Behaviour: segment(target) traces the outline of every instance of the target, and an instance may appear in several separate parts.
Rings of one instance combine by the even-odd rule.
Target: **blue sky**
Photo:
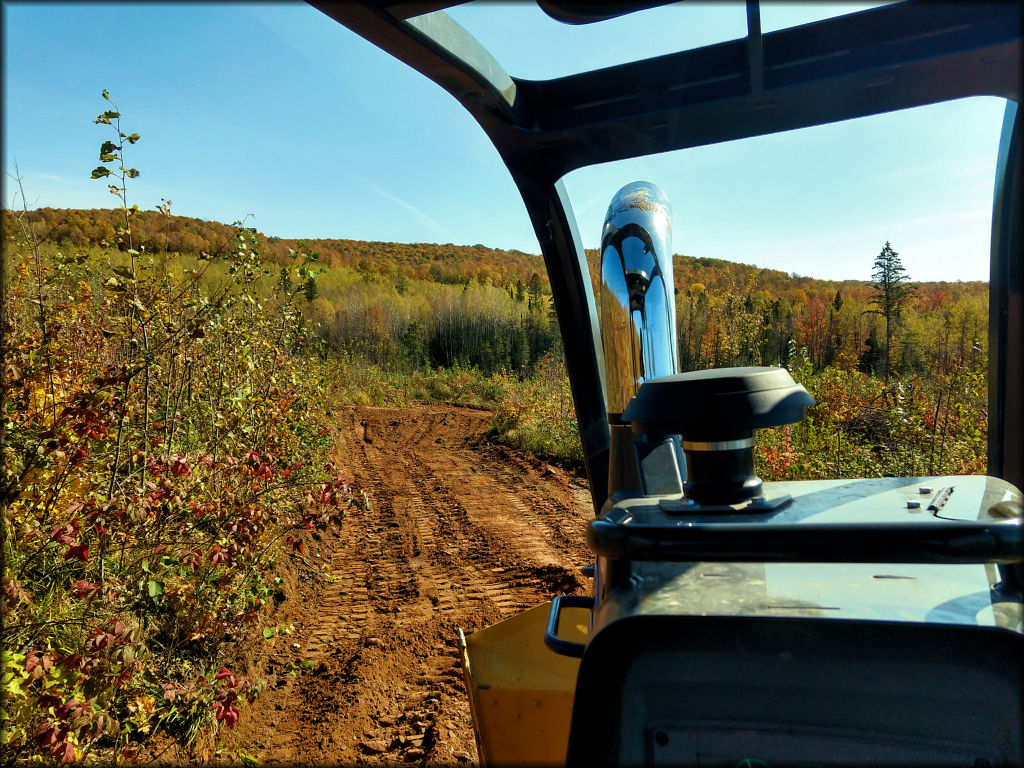
[[[539,253],[532,229],[508,172],[475,122],[441,89],[305,4],[77,4],[3,3],[4,171],[12,174],[17,163],[30,207],[109,207],[115,203],[102,181],[89,180],[105,131],[91,119],[106,107],[99,94],[106,87],[124,114],[123,128],[142,135],[126,159],[142,173],[129,188],[130,200],[146,210],[169,198],[174,213],[227,222],[253,214],[253,224],[267,235],[475,244]],[[597,247],[604,210],[617,188],[638,178],[661,184],[673,202],[675,252],[734,260],[828,279],[869,279],[873,259],[887,239],[899,253],[911,277],[918,280],[986,279],[995,157],[1004,104],[985,97],[839,124],[581,169],[565,179],[586,247]],[[720,1],[706,6],[687,3],[611,22],[575,27],[559,25],[528,3],[459,6],[449,13],[481,40],[512,75],[539,79],[744,36],[744,7]],[[761,25],[768,31],[868,6],[764,2]],[[4,204],[20,206],[9,178],[5,178]]]

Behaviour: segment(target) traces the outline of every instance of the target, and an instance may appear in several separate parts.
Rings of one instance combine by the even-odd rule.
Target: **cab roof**
[[[479,42],[444,11],[459,3],[448,0],[312,0],[312,5],[438,83],[472,113],[515,173],[514,166],[523,161],[553,180],[585,165],[783,131],[971,96],[990,95],[1019,101],[1021,4],[1013,2],[938,3],[909,0],[762,35],[759,2],[746,2],[747,35],[743,38],[548,80],[528,80],[511,75]],[[566,24],[601,23],[615,17],[664,4],[626,0],[598,4],[568,0],[537,0],[542,11]],[[685,24],[685,1],[680,14]]]

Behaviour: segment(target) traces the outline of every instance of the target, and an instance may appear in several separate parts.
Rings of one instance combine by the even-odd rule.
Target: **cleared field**
[[[252,675],[265,679],[269,687],[227,738],[228,745],[269,764],[442,763],[476,762],[477,755],[457,652],[457,627],[471,632],[543,602],[553,594],[584,591],[588,585],[579,570],[592,560],[585,543],[585,523],[593,515],[584,479],[483,439],[489,412],[443,405],[426,405],[410,409],[355,407],[339,412],[340,434],[336,460],[345,475],[371,494],[370,510],[351,514],[340,532],[323,534],[289,564],[273,621],[278,625],[294,624],[295,632],[242,650]],[[292,675],[287,663],[312,662],[312,669]]]

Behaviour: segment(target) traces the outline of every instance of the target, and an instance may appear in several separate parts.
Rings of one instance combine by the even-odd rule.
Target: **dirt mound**
[[[340,437],[336,460],[346,476],[371,495],[370,510],[351,514],[339,532],[322,535],[303,555],[294,555],[273,620],[279,626],[295,625],[295,633],[260,642],[248,656],[249,674],[267,680],[268,688],[227,738],[224,758],[241,751],[265,764],[441,764],[476,763],[477,754],[457,651],[457,627],[472,632],[547,600],[553,594],[584,591],[588,585],[579,570],[592,560],[585,542],[585,526],[592,513],[584,478],[480,439],[490,420],[489,412],[441,405],[407,409],[352,407],[340,413]]]

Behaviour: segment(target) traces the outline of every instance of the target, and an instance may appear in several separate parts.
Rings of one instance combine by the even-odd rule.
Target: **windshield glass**
[[[475,37],[495,58],[510,75],[527,79],[550,79],[746,37],[746,4],[733,2],[682,2],[638,12],[604,21],[580,25],[564,24],[548,16],[533,2],[495,2],[477,0],[447,9],[446,13]],[[769,3],[760,6],[762,32],[786,28],[887,4],[882,2],[836,3]]]
[[[987,98],[966,99],[815,127],[581,168],[564,177],[585,247],[597,248],[606,207],[614,191],[641,178],[664,188],[674,211],[673,246],[676,253],[745,263],[831,280],[867,280],[872,259],[887,239],[901,247],[905,265],[915,280],[987,280],[995,162],[1004,107],[1003,99]]]

